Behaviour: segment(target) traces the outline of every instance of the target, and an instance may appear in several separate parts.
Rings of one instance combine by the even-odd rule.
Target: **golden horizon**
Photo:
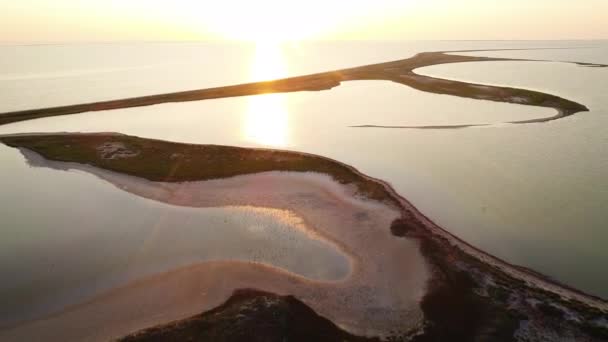
[[[576,2],[541,0],[532,3],[522,0],[500,1],[464,0],[459,2],[444,0],[380,0],[372,1],[354,0],[347,3],[315,0],[304,2],[288,2],[276,0],[262,0],[254,2],[231,0],[211,3],[203,1],[177,0],[170,3],[157,0],[142,1],[96,0],[81,1],[75,0],[32,0],[25,2],[3,2],[0,6],[0,18],[3,22],[3,29],[0,33],[0,42],[71,42],[192,40],[237,41],[362,40],[471,40],[566,39],[608,39],[608,3],[600,0],[584,0]]]

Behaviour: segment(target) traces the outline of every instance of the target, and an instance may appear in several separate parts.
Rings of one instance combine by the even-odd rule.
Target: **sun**
[[[316,38],[339,20],[340,17],[332,5],[320,6],[318,1],[306,2],[297,2],[274,0],[244,1],[229,0],[215,3],[212,13],[203,14],[203,22],[207,29],[224,39],[233,40],[240,40],[258,42],[275,42],[296,41]]]
[[[248,104],[243,121],[243,135],[246,140],[263,146],[280,147],[284,147],[288,145],[289,141],[289,113],[286,101],[286,95],[277,93],[252,96],[248,98]],[[251,73],[252,81],[258,81],[275,79],[287,76],[287,66],[280,46],[272,42],[265,41],[256,43],[256,51],[252,63]]]
[[[260,42],[265,41],[283,42],[290,41],[333,39],[337,37],[347,37],[360,40],[360,28],[369,28],[371,23],[383,23],[386,16],[404,12],[415,0],[351,0],[347,2],[322,0],[293,1],[277,0],[225,0],[212,2],[197,0],[175,0],[171,1],[155,0],[147,0],[142,8],[143,1],[132,1],[106,0],[120,5],[132,7],[130,12],[139,13],[144,9],[147,15],[162,22],[166,21],[210,39]]]

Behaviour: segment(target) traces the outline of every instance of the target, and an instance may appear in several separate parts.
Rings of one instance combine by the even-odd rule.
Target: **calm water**
[[[604,94],[608,80],[608,69],[584,68],[566,64],[501,62],[497,63],[471,63],[424,68],[418,72],[442,77],[529,88],[550,92],[589,105],[591,112],[544,124],[509,126],[500,122],[549,115],[551,110],[425,94],[397,84],[369,81],[351,82],[327,92],[259,96],[157,106],[37,120],[0,127],[0,133],[72,131],[113,131],[175,141],[283,148],[320,154],[351,164],[370,175],[389,181],[398,191],[439,224],[473,244],[511,262],[527,266],[592,293],[608,298],[608,275],[603,271],[607,262],[608,154],[604,151],[608,140],[608,100]],[[224,46],[209,44],[160,44],[0,47],[0,111],[22,109],[214,86],[320,71],[403,58],[421,51],[453,49],[568,46],[577,49],[489,53],[484,55],[608,63],[608,42],[406,42],[402,43],[332,43],[278,47],[266,46]],[[106,226],[135,238],[147,226],[141,215],[151,222],[164,213],[175,215],[175,208],[153,204],[122,192],[88,175],[41,169],[29,169],[18,151],[0,146],[0,159],[3,169],[0,215],[3,237],[0,241],[2,276],[26,265],[34,265],[60,251],[59,247],[84,233],[94,237]],[[347,126],[361,124],[412,125],[483,123],[497,123],[492,127],[451,130],[354,129]],[[113,253],[110,248],[88,241],[99,248],[96,258]],[[100,207],[117,209],[112,216],[99,211]],[[139,228],[123,225],[130,220],[140,220]]]
[[[140,277],[203,261],[216,260],[230,260],[253,261],[275,266],[313,280],[340,280],[349,275],[350,259],[332,243],[310,235],[300,218],[291,212],[266,208],[241,206],[209,208],[193,208],[174,206],[134,196],[84,172],[68,172],[25,165],[21,156],[3,145],[0,149],[0,159],[3,166],[3,174],[11,177],[12,182],[3,182],[2,237],[0,252],[0,270],[3,280],[0,284],[0,326],[10,322],[33,317],[40,313],[57,310],[67,303],[74,304],[99,292]]]

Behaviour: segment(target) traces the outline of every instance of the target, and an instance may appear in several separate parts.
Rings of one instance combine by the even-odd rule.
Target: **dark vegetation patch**
[[[488,286],[487,289],[489,297],[494,298],[499,301],[503,303],[507,302],[510,296],[510,292],[506,289],[500,286]]]
[[[272,342],[349,341],[358,342],[378,340],[354,336],[342,330],[330,321],[316,314],[313,310],[297,299],[291,296],[282,296],[255,290],[237,290],[224,304],[214,309],[187,319],[152,328],[124,337],[119,341],[126,342],[200,341],[261,342]]]
[[[540,311],[545,315],[550,317],[561,318],[563,317],[564,312],[556,306],[542,302],[536,305],[536,308]]]
[[[595,338],[599,339],[602,341],[608,341],[608,328],[591,323],[587,322],[582,324],[582,329],[587,333]]]
[[[435,273],[428,290],[422,301],[421,306],[428,324],[423,333],[412,340],[418,342],[455,341],[512,341],[514,333],[519,326],[520,317],[517,313],[507,309],[501,304],[490,298],[481,296],[474,291],[477,285],[472,276],[465,271],[459,269],[450,264],[454,260],[449,253],[445,253],[444,246],[438,246],[436,240],[422,238],[420,244],[422,253],[435,267]]]
[[[391,224],[390,229],[392,234],[396,236],[400,237],[407,236],[405,235],[412,232],[417,228],[413,226],[411,222],[403,218],[399,218],[394,220]]]
[[[59,134],[52,135],[0,137],[0,141],[12,147],[21,147],[37,152],[47,159],[57,161],[83,163],[120,173],[139,177],[154,181],[175,182],[207,180],[271,171],[319,172],[329,175],[342,184],[353,184],[362,196],[396,205],[397,203],[381,184],[364,179],[348,166],[326,158],[293,152],[262,149],[255,149],[213,145],[197,145],[176,143],[115,134]],[[99,146],[109,143],[122,143],[129,151],[138,152],[135,156],[127,158],[105,159],[100,157]]]

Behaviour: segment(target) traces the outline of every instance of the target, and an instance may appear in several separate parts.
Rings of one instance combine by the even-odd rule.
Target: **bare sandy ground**
[[[144,328],[191,316],[221,304],[238,288],[255,288],[279,294],[293,294],[317,312],[351,333],[359,335],[381,335],[388,332],[407,332],[421,324],[423,316],[419,303],[423,296],[430,271],[414,240],[394,238],[389,228],[392,221],[399,216],[399,211],[386,205],[355,197],[353,189],[337,183],[328,176],[310,173],[270,172],[218,180],[177,183],[155,182],[111,172],[82,164],[47,161],[33,152],[23,151],[31,164],[62,169],[76,169],[93,174],[121,189],[135,195],[175,205],[193,207],[219,207],[237,205],[251,205],[292,211],[302,218],[311,233],[333,242],[353,259],[353,272],[346,280],[334,282],[313,281],[264,264],[233,261],[205,262],[143,278],[107,292],[88,301],[35,321],[27,322],[0,332],[0,341],[55,340],[99,341],[117,338]]]

